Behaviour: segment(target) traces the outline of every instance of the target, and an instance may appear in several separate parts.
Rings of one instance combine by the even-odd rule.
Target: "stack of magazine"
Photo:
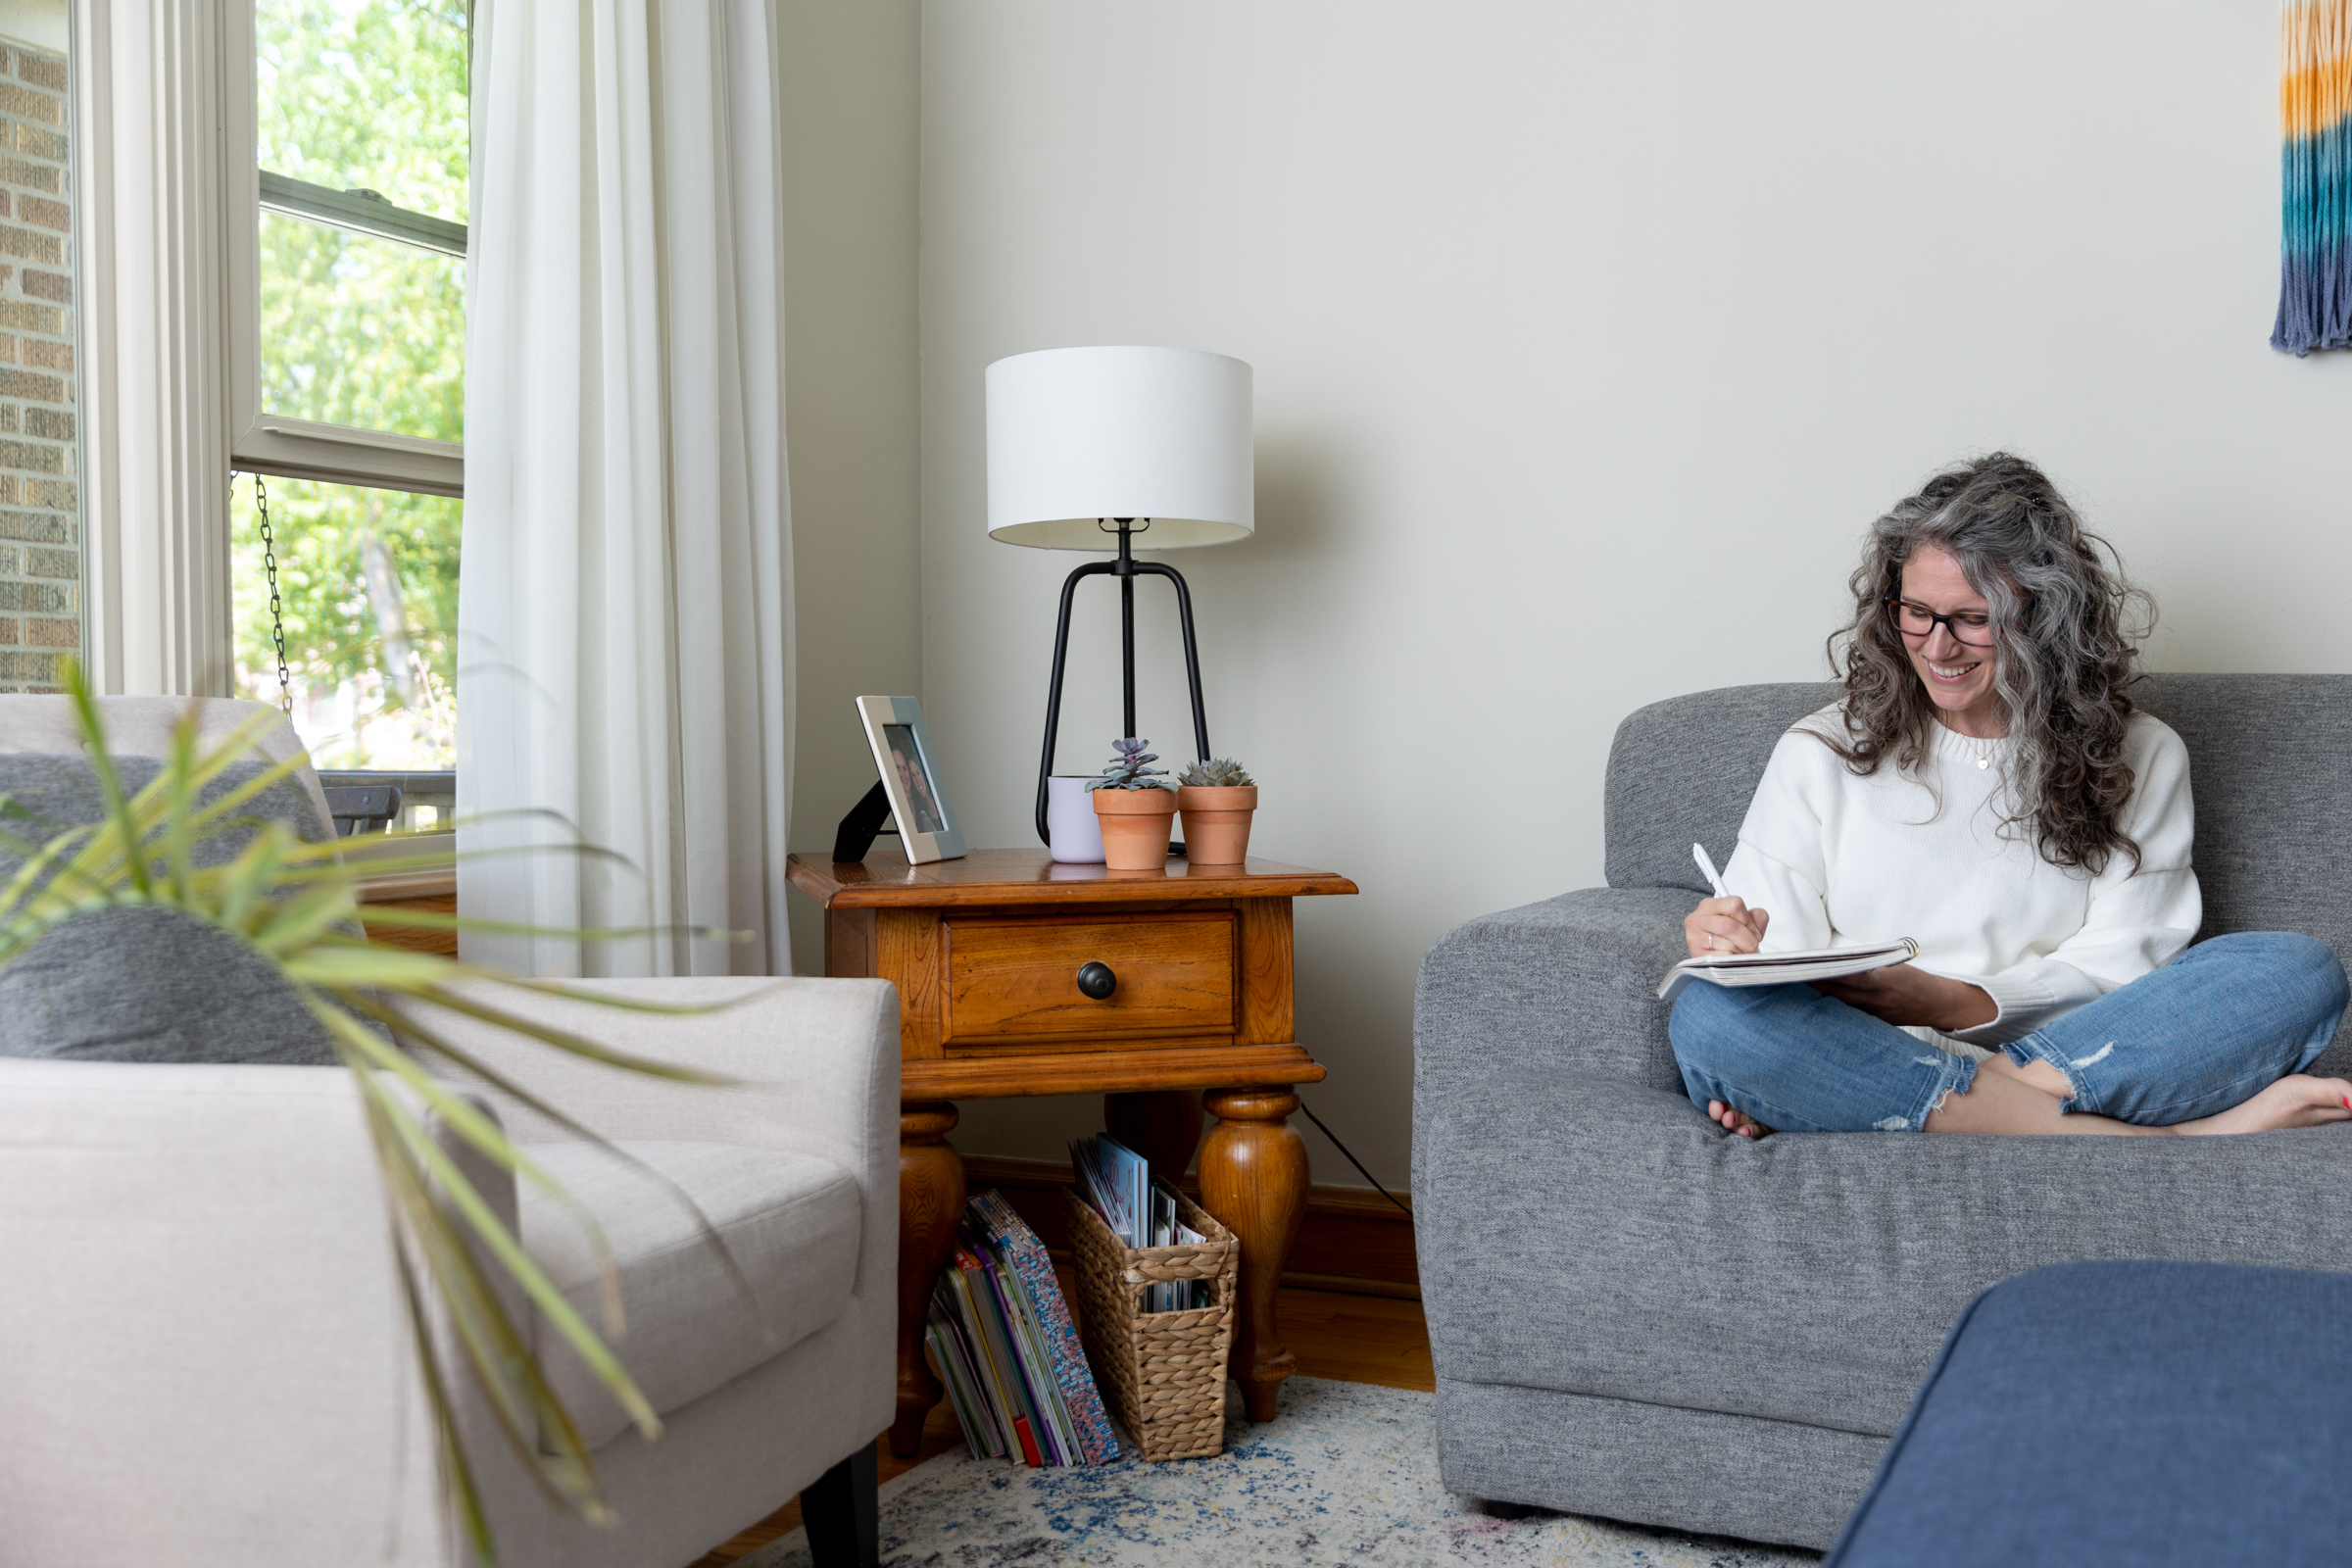
[[[1205,1237],[1181,1224],[1177,1217],[1177,1194],[1167,1183],[1150,1178],[1148,1160],[1103,1134],[1071,1143],[1072,1162],[1080,1192],[1125,1245],[1135,1249],[1205,1242]],[[1181,1311],[1213,1304],[1208,1281],[1185,1281],[1147,1286],[1143,1308],[1148,1312]]]
[[[973,1457],[1013,1456],[1031,1466],[1100,1464],[1115,1461],[1121,1453],[1044,1246],[999,1193],[992,1191],[970,1199],[948,1264],[934,1287],[926,1336]]]

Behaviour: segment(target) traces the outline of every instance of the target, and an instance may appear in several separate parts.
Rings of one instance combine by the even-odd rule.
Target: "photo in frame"
[[[909,864],[917,864],[962,858],[966,851],[916,699],[911,697],[860,696],[856,703]]]

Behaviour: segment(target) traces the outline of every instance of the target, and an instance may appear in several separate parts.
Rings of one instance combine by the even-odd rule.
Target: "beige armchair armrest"
[[[438,1496],[435,1455],[396,1271],[389,1214],[356,1087],[342,1070],[274,1066],[156,1066],[0,1058],[0,1511],[10,1563],[314,1564],[360,1555],[401,1564],[456,1562]]]

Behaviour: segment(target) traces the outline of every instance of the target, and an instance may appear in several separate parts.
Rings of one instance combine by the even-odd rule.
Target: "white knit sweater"
[[[1781,739],[1754,797],[1724,878],[1731,892],[1771,914],[1764,952],[1835,947],[1912,937],[1921,945],[1918,967],[1982,987],[2001,1009],[1991,1022],[1952,1035],[1919,1034],[1982,1049],[2011,1041],[2170,961],[2189,945],[2201,920],[2201,896],[2191,863],[2193,813],[2186,750],[2176,731],[2145,712],[2133,716],[2123,750],[2135,781],[2119,825],[2139,845],[2139,865],[2118,854],[2099,876],[2054,867],[2035,853],[2023,827],[2001,825],[2007,742],[1971,740],[1938,725],[1930,759],[1918,777],[1902,775],[1888,762],[1872,777],[1857,777],[1812,731],[1842,734],[1842,708],[1835,705],[1803,719]]]

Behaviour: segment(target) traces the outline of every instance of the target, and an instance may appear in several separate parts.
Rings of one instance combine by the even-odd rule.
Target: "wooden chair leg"
[[[814,1568],[879,1568],[876,1445],[869,1441],[829,1470],[801,1493],[802,1511]]]

